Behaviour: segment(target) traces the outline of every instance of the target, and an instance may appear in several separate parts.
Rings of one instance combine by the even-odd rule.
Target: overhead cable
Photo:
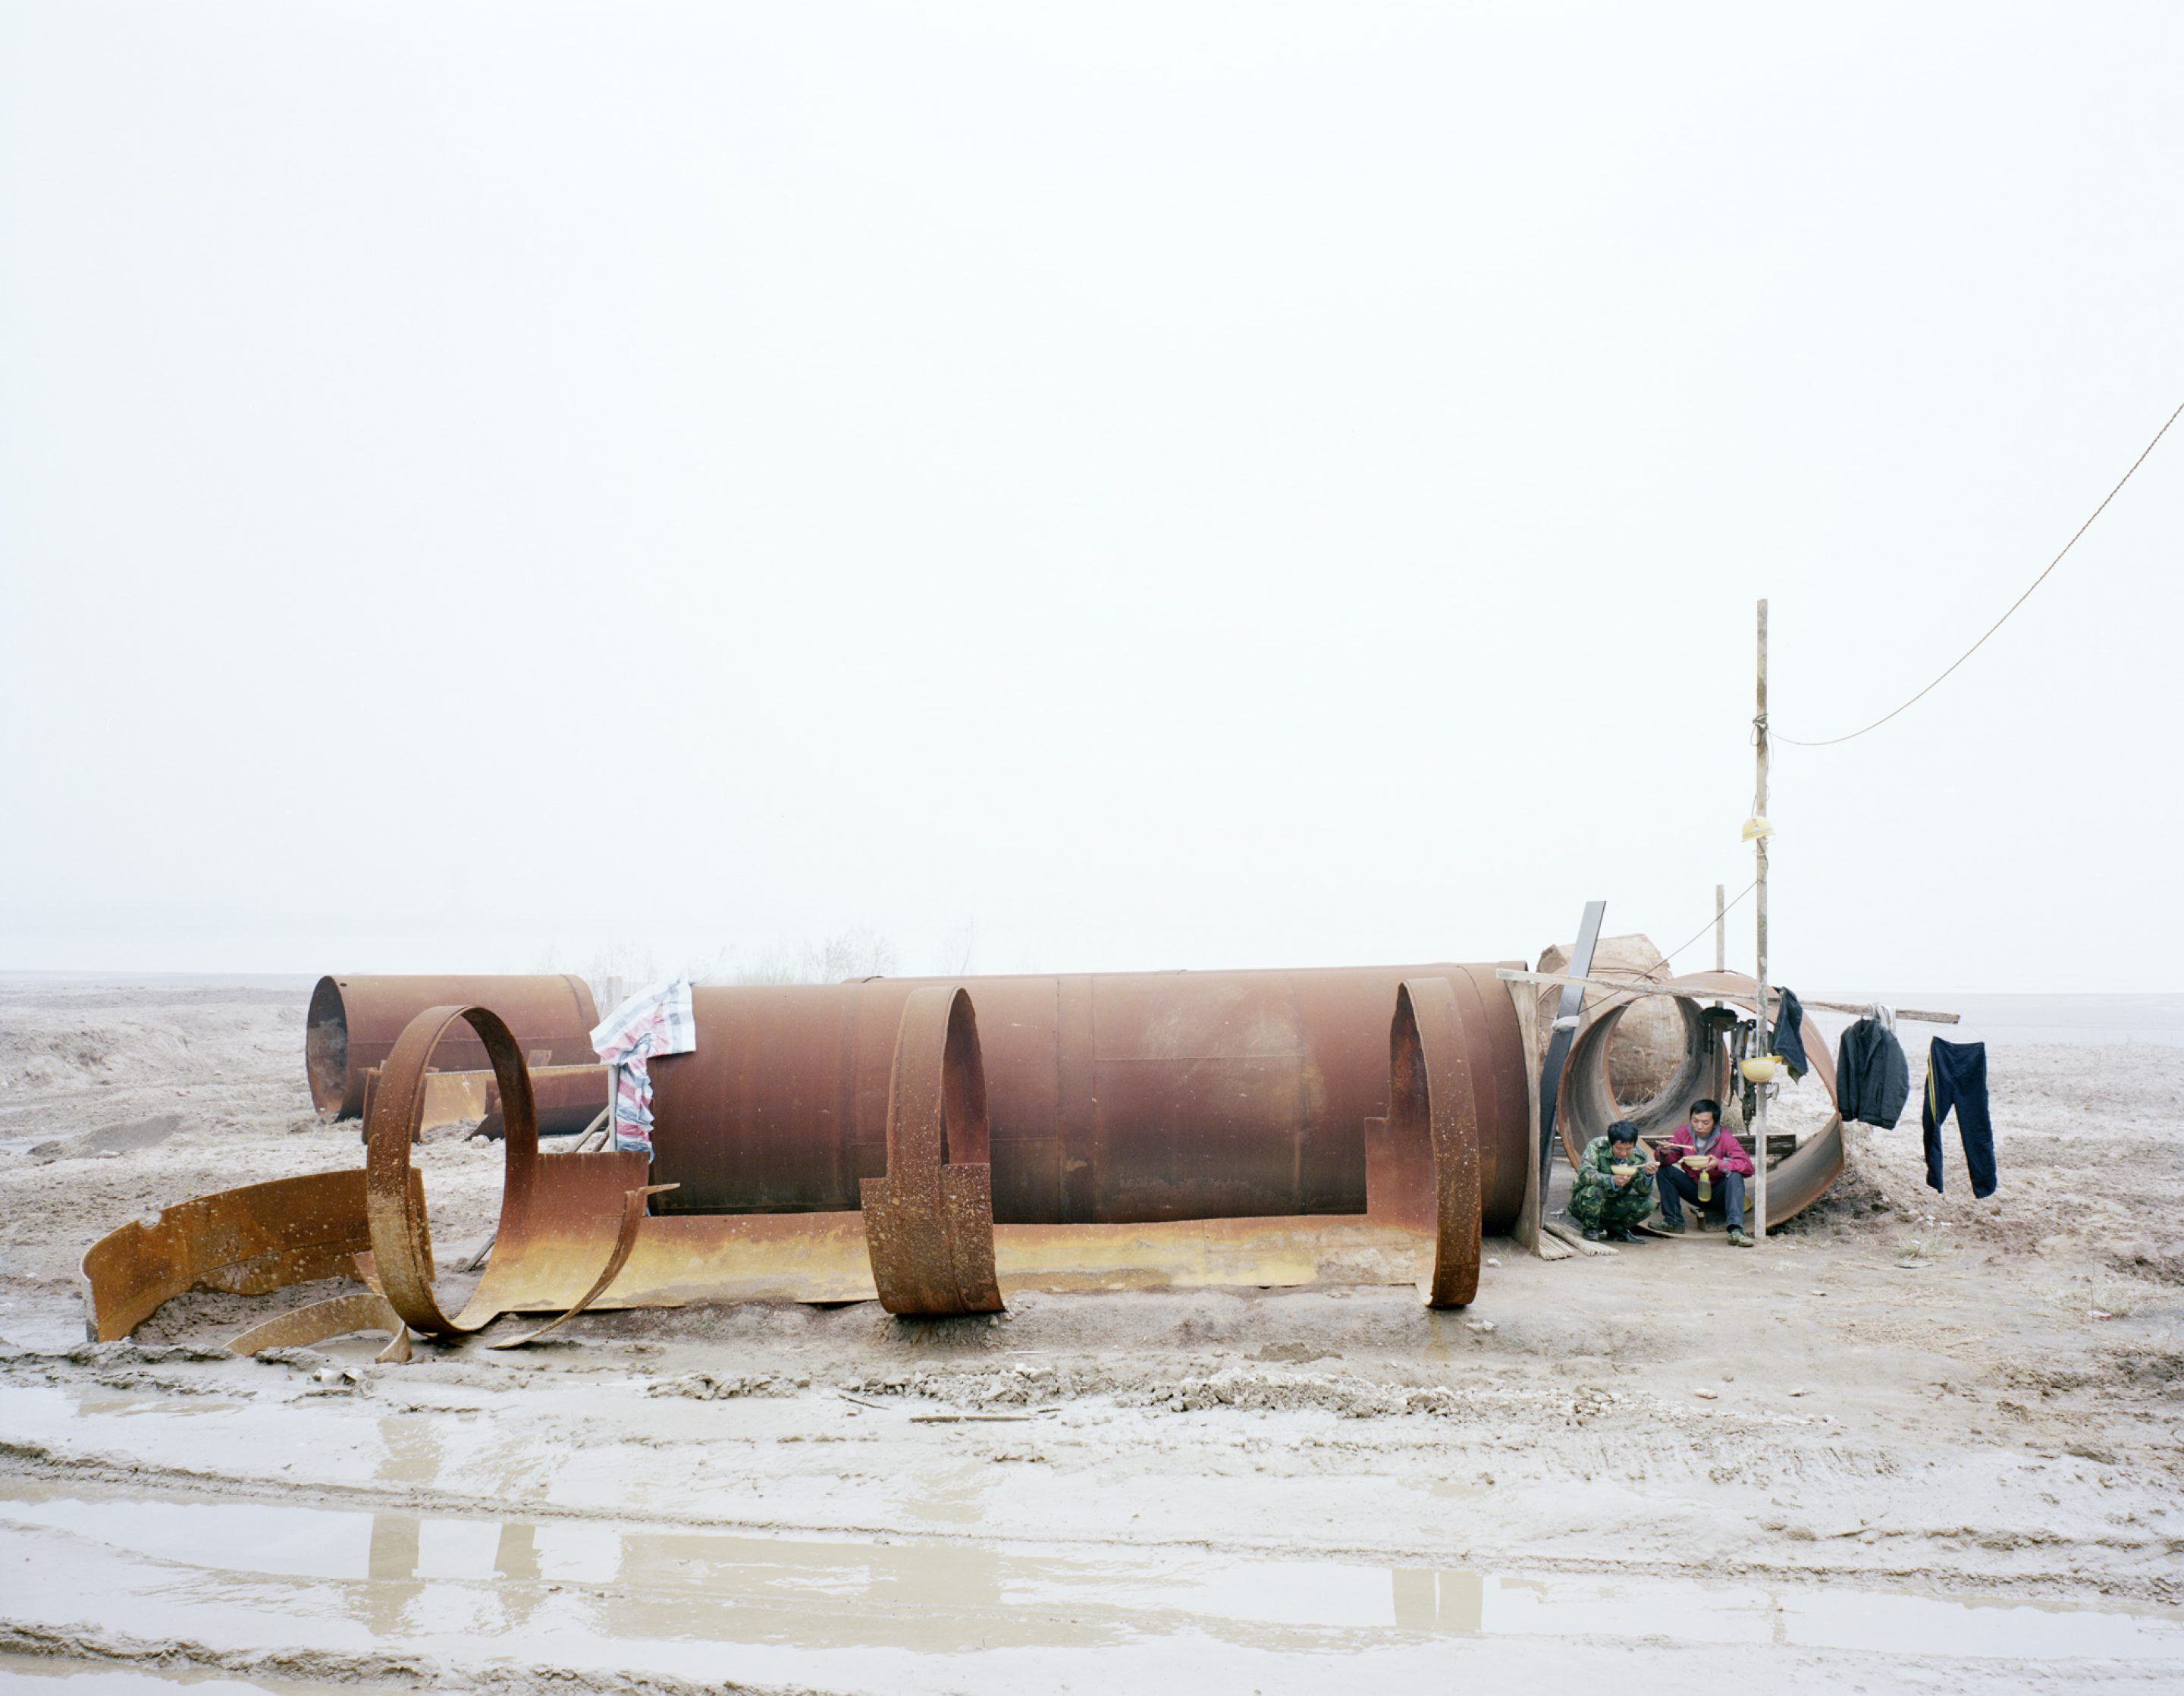
[[[1771,739],[1803,747],[1824,747],[1847,742],[1880,727],[1916,703],[1955,671],[1991,638],[2048,577],[2114,498],[2181,415],[2184,415],[2184,404],[2172,413],[2118,483],[2029,587],[1966,651],[1919,692],[1887,713],[1859,729],[1837,737],[1811,741],[1786,737],[1770,730],[1762,730]]]

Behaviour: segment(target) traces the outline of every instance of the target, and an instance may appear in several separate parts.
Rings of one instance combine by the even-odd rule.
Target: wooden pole
[[[1726,970],[1725,884],[1718,884],[1716,887],[1715,935],[1715,956],[1714,968],[1718,974]]]
[[[1760,1053],[1770,1053],[1768,989],[1769,955],[1768,838],[1763,830],[1754,840],[1756,859],[1756,978],[1758,987],[1758,1028]],[[1767,818],[1769,753],[1768,738],[1768,601],[1761,598],[1757,607],[1757,683],[1754,746],[1756,756],[1755,817]],[[1755,1171],[1753,1236],[1763,1243],[1768,1229],[1767,1085],[1758,1085],[1753,1134]]]

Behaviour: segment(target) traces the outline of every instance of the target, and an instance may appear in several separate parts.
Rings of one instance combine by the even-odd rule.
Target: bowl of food
[[[1618,1162],[1612,1164],[1611,1170],[1613,1174],[1618,1177],[1628,1177],[1635,1174],[1642,1169],[1636,1162]]]

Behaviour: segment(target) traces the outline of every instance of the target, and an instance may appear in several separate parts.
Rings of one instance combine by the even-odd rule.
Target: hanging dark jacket
[[[1793,1080],[1802,1079],[1809,1067],[1802,1037],[1802,1008],[1793,992],[1786,988],[1780,988],[1777,1020],[1773,1033],[1773,1052],[1783,1059]]]
[[[1838,1106],[1844,1122],[1864,1122],[1885,1129],[1893,1129],[1900,1119],[1908,1096],[1908,1063],[1903,1047],[1893,1032],[1877,1018],[1866,1017],[1846,1029],[1840,1046],[1836,1081]]]

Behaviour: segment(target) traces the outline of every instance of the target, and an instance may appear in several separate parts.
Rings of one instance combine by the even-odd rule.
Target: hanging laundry
[[[1940,1125],[1954,1108],[1965,1161],[1975,1198],[1992,1195],[1997,1181],[1986,1083],[1986,1052],[1983,1043],[1956,1044],[1936,1039],[1930,1043],[1922,1117],[1928,1186],[1941,1193],[1944,1186]]]
[[[616,1066],[612,1146],[617,1151],[652,1152],[651,1086],[646,1063],[650,1057],[694,1052],[697,1045],[691,984],[685,977],[651,986],[623,1001],[591,1034],[592,1045],[601,1060]]]
[[[1862,1122],[1892,1130],[1900,1119],[1908,1096],[1908,1061],[1900,1042],[1876,1009],[1875,1013],[1856,1022],[1845,1031],[1840,1045],[1836,1082],[1837,1102],[1844,1122]]]
[[[1779,1008],[1773,1034],[1773,1052],[1783,1058],[1793,1080],[1802,1079],[1809,1067],[1802,1037],[1802,1008],[1793,992],[1786,988],[1778,988]]]

